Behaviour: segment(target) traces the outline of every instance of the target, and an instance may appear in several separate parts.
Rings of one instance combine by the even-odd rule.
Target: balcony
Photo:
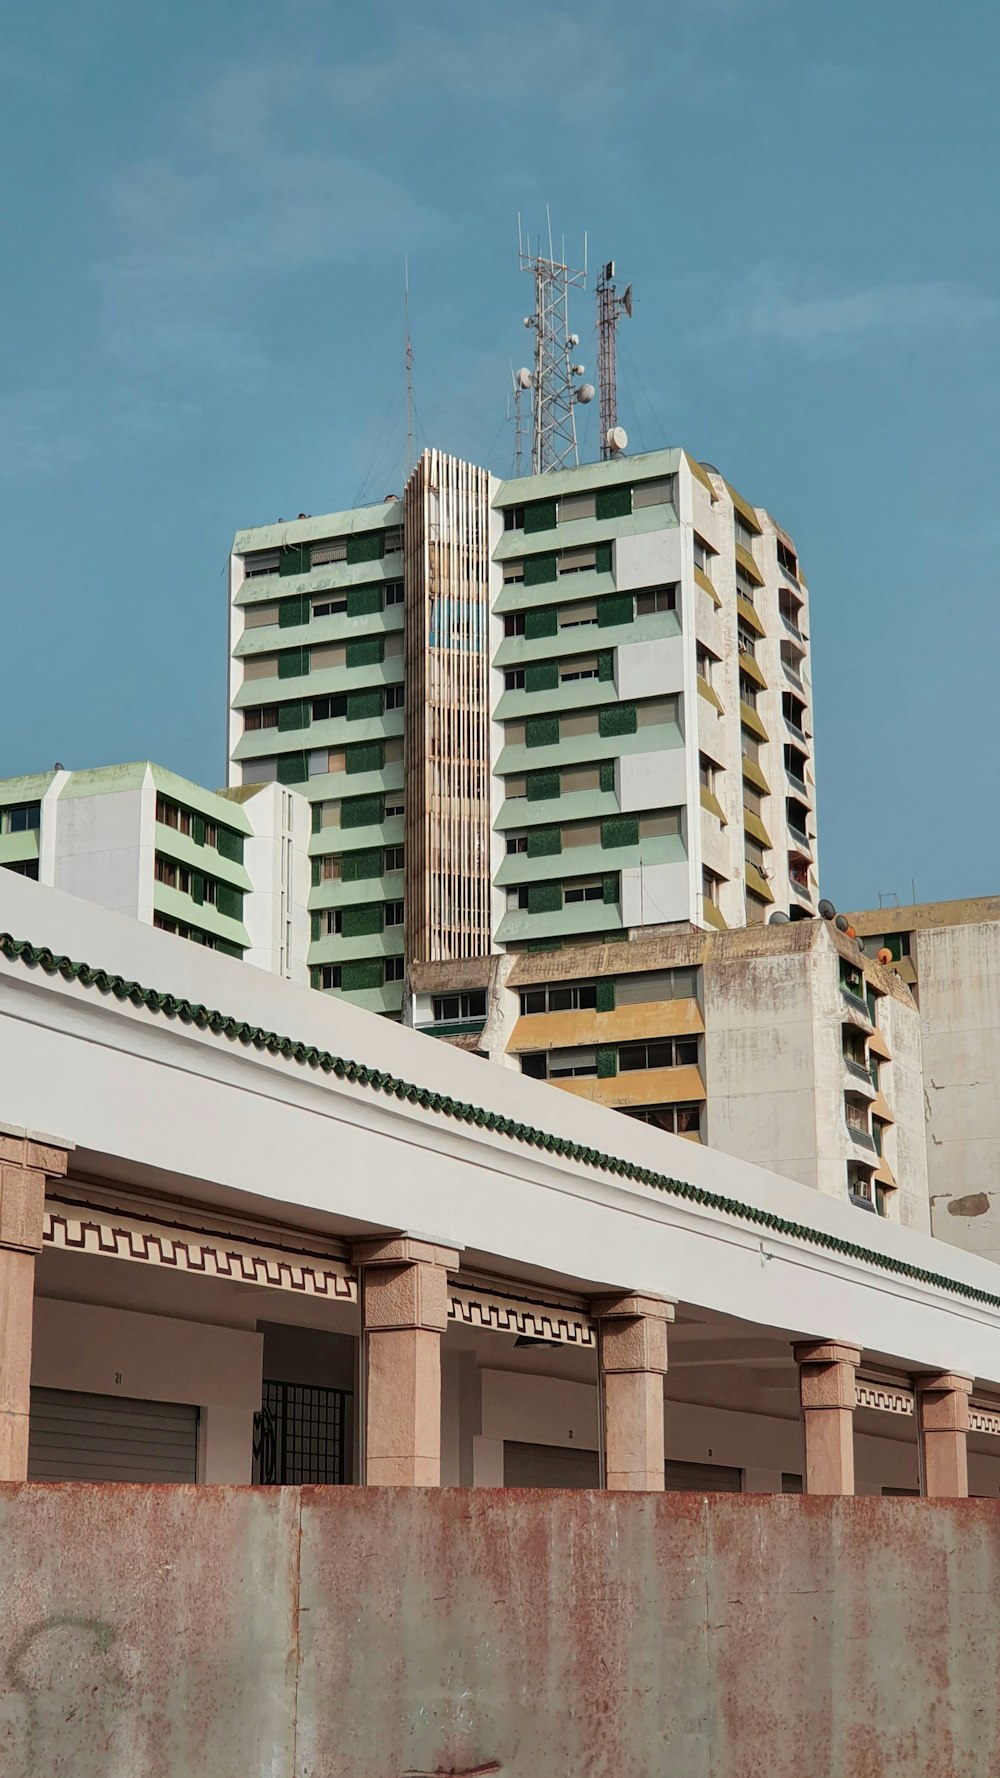
[[[804,799],[808,798],[809,794],[805,781],[796,774],[786,767],[786,776],[788,784],[798,795]]]
[[[804,692],[805,688],[800,674],[783,655],[782,658],[782,665],[784,673],[789,682],[800,691]]]
[[[802,631],[792,618],[783,611],[780,613],[782,623],[788,634],[798,642],[804,643],[806,639]]]
[[[866,1151],[875,1152],[875,1143],[869,1131],[851,1122],[849,1118],[845,1118],[845,1126],[852,1141]]]
[[[871,1082],[869,1070],[866,1064],[856,1060],[852,1057],[845,1054],[844,1063],[846,1069],[867,1088],[871,1086]]]
[[[812,841],[808,835],[800,828],[789,822],[788,827],[789,835],[799,850],[811,856]]]
[[[807,736],[801,727],[787,714],[783,713],[784,722],[786,727],[793,736],[803,743],[807,743]]]

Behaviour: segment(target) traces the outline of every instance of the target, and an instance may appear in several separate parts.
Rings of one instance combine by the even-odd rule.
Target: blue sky
[[[841,905],[874,904],[880,891],[926,899],[996,891],[1000,843],[987,792],[996,764],[998,335],[997,118],[1000,12],[989,0],[635,0],[627,7],[433,0],[352,7],[306,0],[141,7],[123,0],[40,0],[7,16],[1,54],[5,276],[0,294],[0,496],[5,516],[0,774],[147,756],[206,783],[224,781],[225,559],[235,529],[398,491],[405,448],[401,302],[403,251],[409,254],[419,440],[510,469],[511,435],[504,422],[509,357],[523,359],[530,286],[516,271],[516,212],[540,228],[547,202],[569,253],[588,229],[592,261],[613,256],[639,298],[622,336],[620,415],[638,447],[678,443],[714,463],[793,532],[811,585],[823,890]],[[593,368],[591,295],[574,315]]]

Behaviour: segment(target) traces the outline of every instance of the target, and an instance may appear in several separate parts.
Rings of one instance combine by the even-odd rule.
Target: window
[[[603,878],[577,880],[566,884],[564,892],[564,904],[603,900],[604,889]]]
[[[36,830],[40,827],[41,806],[39,802],[8,806],[0,812],[0,832],[12,834]]]
[[[765,857],[765,850],[756,839],[744,834],[744,855],[746,863],[752,866],[759,872],[764,875],[768,874]]]
[[[269,678],[277,675],[277,656],[271,654],[251,656],[242,661],[244,681]]]
[[[384,606],[403,605],[405,601],[405,585],[402,581],[386,583],[384,590]]]
[[[674,999],[697,999],[698,972],[694,966],[673,969],[639,972],[617,978],[615,996],[617,1006],[643,1004]]]
[[[310,564],[312,568],[336,562],[347,561],[347,538],[322,540],[312,544],[310,551]]]
[[[525,686],[525,668],[507,669],[504,675],[505,691],[523,690]]]
[[[798,748],[791,745],[785,745],[783,752],[785,769],[789,776],[797,780],[804,785],[807,760],[807,755]]]
[[[593,492],[563,497],[559,500],[557,508],[557,521],[559,525],[585,519],[595,518],[596,508],[596,498]]]
[[[868,1071],[867,1048],[867,1038],[862,1030],[852,1025],[843,1025],[842,1030],[842,1048],[845,1060],[852,1062],[861,1068],[867,1076]]]
[[[584,602],[568,604],[558,609],[558,623],[560,629],[594,626],[598,625],[598,615],[597,602],[593,600]]]
[[[384,960],[384,983],[400,982],[405,979],[405,963],[403,955],[388,957]]]
[[[780,588],[779,593],[779,612],[784,623],[797,637],[801,637],[801,617],[803,606],[803,602],[795,596],[786,588]]]
[[[648,700],[637,705],[637,727],[676,724],[678,719],[679,701],[677,695]]]
[[[862,1163],[850,1161],[847,1164],[847,1183],[849,1195],[854,1199],[858,1199],[874,1208],[874,1191],[871,1170]]]
[[[680,836],[682,830],[682,814],[680,808],[645,812],[639,815],[639,839]]]
[[[347,708],[347,701],[346,694],[315,697],[312,701],[312,721],[316,722],[345,717]]]
[[[520,995],[520,1010],[522,1015],[573,1010],[595,1009],[597,1001],[596,983],[569,983],[549,985],[522,991]]]
[[[801,670],[804,657],[803,652],[792,643],[783,641],[780,645],[780,654],[783,669],[792,681],[802,687]]]
[[[312,604],[312,618],[318,618],[346,613],[347,607],[347,593],[326,593],[318,598],[314,598]]]
[[[19,874],[28,879],[37,881],[39,877],[39,859],[29,859],[31,860],[12,861],[0,866],[14,874]]]
[[[526,725],[524,720],[513,722],[507,722],[504,726],[504,745],[509,746],[525,746]]]
[[[508,911],[526,911],[528,907],[528,888],[525,884],[508,888],[506,892],[506,907]]]
[[[399,818],[404,816],[404,804],[402,800],[386,800],[384,807],[384,819]]]
[[[632,1071],[696,1065],[698,1061],[698,1038],[681,1038],[677,1039],[656,1039],[640,1043],[620,1045],[618,1052],[618,1068],[620,1073]]]
[[[384,857],[384,872],[387,873],[404,869],[404,848],[400,846],[386,847]]]
[[[597,1060],[596,1049],[582,1047],[571,1049],[556,1049],[549,1051],[547,1059],[547,1078],[551,1080],[569,1078],[595,1076],[597,1072]]]
[[[794,578],[798,578],[798,561],[795,552],[778,538],[777,543],[777,555],[779,566]]]
[[[403,925],[404,919],[404,903],[400,900],[386,902],[384,908],[384,923],[386,927]]]
[[[698,643],[696,650],[696,667],[698,676],[703,679],[708,686],[712,687],[714,671],[718,660],[704,645]]]
[[[740,620],[737,629],[738,651],[740,655],[755,659],[756,641],[755,634]]]
[[[698,1103],[625,1107],[618,1108],[626,1115],[638,1121],[642,1121],[671,1133],[684,1134],[700,1133],[702,1108]]]
[[[693,533],[693,542],[694,566],[710,576],[712,561],[717,553],[699,534]]]
[[[264,576],[278,572],[280,565],[280,550],[271,550],[254,552],[243,558],[244,574],[246,578]]]
[[[636,616],[642,616],[675,611],[677,603],[677,585],[640,590],[636,596]]]
[[[512,560],[503,563],[502,574],[504,584],[512,584],[523,583],[525,578],[525,566],[523,560]]]
[[[154,879],[167,887],[182,893],[190,893],[190,874],[188,869],[157,853],[154,860]]]
[[[318,860],[319,866],[319,877],[321,882],[340,881],[342,872],[342,860],[340,856],[327,855]]]
[[[516,612],[507,614],[504,618],[504,633],[505,637],[523,636],[525,631],[525,612]]]
[[[384,759],[386,765],[402,763],[404,755],[404,749],[402,737],[387,737],[384,746]]]
[[[850,1096],[845,1096],[845,1116],[848,1127],[854,1133],[870,1139],[870,1115],[867,1101],[856,1099]]]
[[[244,732],[253,732],[268,729],[278,729],[278,705],[273,705],[253,707],[244,711]]]
[[[521,800],[526,798],[526,776],[522,774],[507,776],[504,781],[504,788],[505,798],[509,800]]]
[[[741,673],[739,677],[739,694],[741,702],[753,711],[757,708],[758,696],[758,688],[755,683]]]
[[[763,811],[764,798],[758,790],[744,780],[742,788],[742,806],[749,813],[761,819]]]
[[[580,656],[572,659],[560,665],[560,683],[567,683],[582,680],[596,679],[600,676],[597,656]]]
[[[716,781],[717,767],[704,753],[699,753],[699,779],[702,786],[710,792],[714,793]]]
[[[562,793],[568,795],[583,791],[601,791],[601,764],[563,766],[561,775]],[[613,764],[609,764],[609,769],[613,771]]]
[[[675,492],[674,477],[668,476],[634,484],[632,490],[632,503],[633,511],[642,508],[674,502]]]
[[[342,972],[340,965],[325,964],[321,966],[319,971],[320,985],[323,990],[340,989]]]
[[[504,509],[503,516],[504,531],[523,530],[525,511],[523,503]]]
[[[843,990],[857,999],[865,1000],[865,987],[863,973],[861,969],[842,958],[840,964],[840,985]]]
[[[738,513],[734,511],[734,535],[736,544],[745,549],[748,553],[752,553],[757,534]]]
[[[506,851],[507,855],[527,853],[527,835],[526,831],[508,833],[506,840]]]
[[[599,820],[570,823],[562,828],[562,850],[593,845],[598,847],[601,843],[601,824]]]
[[[796,798],[786,798],[786,814],[789,828],[794,836],[808,842],[808,833],[807,826],[809,812],[805,804]]]
[[[269,626],[279,624],[279,607],[277,602],[271,602],[247,606],[244,611],[244,627],[249,628]]]
[[[703,898],[715,907],[719,907],[719,895],[722,879],[714,872],[706,868],[703,872]]]
[[[571,574],[595,570],[597,563],[596,548],[592,547],[584,549],[562,551],[558,559],[558,573],[560,577]]]
[[[435,1023],[486,1018],[486,990],[473,990],[452,994],[432,997],[433,1019]]]
[[[522,1054],[520,1061],[522,1075],[543,1080],[547,1079],[547,1057],[545,1052]]]
[[[599,733],[599,713],[594,710],[579,712],[571,712],[562,716],[559,720],[559,731],[561,739],[593,736]]]
[[[743,757],[758,765],[760,760],[761,744],[757,737],[753,736],[746,728],[741,727],[741,752]]]
[[[402,553],[404,543],[402,527],[391,527],[386,529],[384,540],[384,556]]]
[[[791,693],[784,692],[782,696],[782,710],[785,721],[792,730],[799,735],[803,735],[803,724],[806,706],[803,701]]]
[[[403,683],[385,687],[384,702],[384,708],[386,712],[404,708],[405,696],[405,689]]]
[[[401,656],[404,651],[404,638],[402,630],[394,630],[385,634],[383,638],[383,660]]]

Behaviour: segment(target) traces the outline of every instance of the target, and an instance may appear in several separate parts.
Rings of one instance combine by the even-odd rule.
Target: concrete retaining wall
[[[473,1773],[525,1778],[978,1778],[1000,1768],[1000,1643],[994,1627],[1000,1588],[1000,1509],[995,1503],[570,1493],[8,1485],[0,1489],[0,1770],[5,1778],[447,1778]]]

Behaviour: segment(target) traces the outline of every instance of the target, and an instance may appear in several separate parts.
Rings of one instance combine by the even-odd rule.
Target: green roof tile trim
[[[0,956],[112,996],[116,999],[243,1044],[321,1071],[436,1113],[642,1185],[826,1251],[869,1264],[884,1273],[936,1288],[987,1307],[1000,1309],[1000,1295],[900,1259],[646,1167],[486,1109],[260,1027],[170,993],[145,987],[139,983],[0,932]]]

